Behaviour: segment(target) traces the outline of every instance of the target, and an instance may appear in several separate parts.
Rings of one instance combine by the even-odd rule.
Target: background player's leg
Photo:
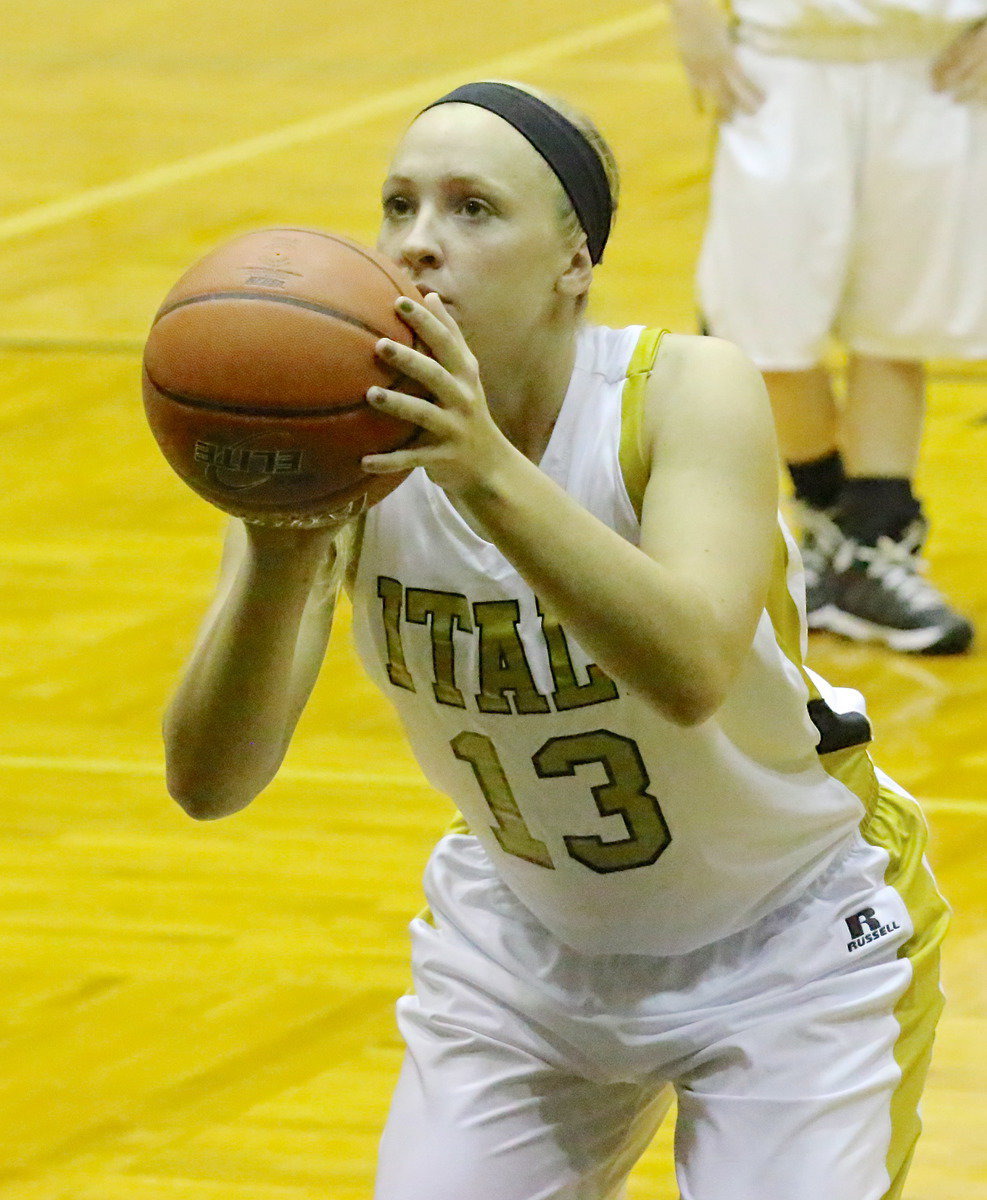
[[[800,550],[805,570],[806,608],[810,628],[825,625],[831,600],[830,564],[842,537],[833,520],[839,494],[844,482],[844,472],[838,437],[839,412],[833,392],[830,373],[823,365],[805,369],[787,371],[767,370],[763,372],[773,410],[781,456],[788,469],[794,488],[793,514],[797,525]]]
[[[983,284],[987,255],[982,212],[987,176],[987,118],[981,105],[963,103],[931,86],[931,61],[905,58],[868,63],[865,120],[868,132],[858,163],[857,234],[835,332],[851,352],[843,433],[848,475],[852,476],[841,522],[853,543],[835,563],[836,622],[829,626],[850,637],[883,641],[896,649],[940,653],[964,651],[972,639],[973,627],[923,578],[918,557],[926,524],[913,520],[920,510],[911,489],[923,427],[924,385],[921,361],[982,356],[987,348],[987,306]]]
[[[900,650],[945,653],[965,650],[973,636],[972,627],[923,576],[920,555],[927,526],[912,486],[922,435],[925,404],[925,375],[922,363],[852,353],[848,362],[847,396],[840,418],[840,439],[847,477],[838,497],[835,518],[845,540],[833,549],[829,568],[823,575],[828,604],[813,623],[859,640],[880,640]]]
[[[790,371],[767,370],[763,372],[771,400],[781,454],[786,463],[803,463],[822,458],[838,448],[837,425],[838,415],[828,370],[820,364],[809,369]]]
[[[696,275],[700,304],[709,332],[737,343],[764,372],[774,410],[782,459],[789,465],[798,498],[795,515],[806,574],[806,597],[810,626],[827,606],[828,565],[839,536],[830,515],[842,477],[837,438],[838,415],[823,357],[845,285],[846,267],[852,249],[855,145],[852,94],[824,65],[739,48],[741,66],[766,95],[757,112],[737,115],[719,127],[706,226]]]
[[[914,477],[921,443],[925,408],[925,374],[923,365],[918,362],[886,359],[851,353],[847,365],[847,391],[840,424],[840,440],[847,473],[854,476]]]

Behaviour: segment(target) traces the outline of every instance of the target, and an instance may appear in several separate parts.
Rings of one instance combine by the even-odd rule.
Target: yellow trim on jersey
[[[766,608],[771,619],[779,645],[785,654],[801,671],[803,667],[801,621],[796,604],[789,591],[787,579],[789,560],[788,547],[782,532],[779,527],[775,532],[772,566]],[[811,680],[806,679],[812,698],[818,698],[818,692]]]
[[[798,669],[808,690],[810,700],[821,699],[821,695],[812,678],[806,671],[802,656],[802,631],[801,620],[796,603],[788,589],[787,577],[789,561],[788,548],[782,531],[778,528],[766,608],[773,625],[778,643],[784,654]],[[819,754],[819,761],[827,773],[838,780],[858,797],[868,813],[873,810],[878,800],[879,786],[874,766],[866,746],[858,745]]]
[[[890,854],[884,881],[900,894],[911,917],[914,931],[910,939],[899,949],[898,958],[907,958],[912,966],[912,981],[895,1006],[894,1015],[900,1030],[893,1053],[902,1075],[891,1099],[891,1136],[886,1161],[891,1185],[883,1200],[899,1200],[921,1126],[918,1105],[931,1057],[935,1027],[944,1004],[939,982],[940,947],[949,922],[950,909],[938,890],[924,857],[928,833],[926,823],[916,800],[881,786],[878,804],[860,829],[864,839]]]
[[[470,835],[471,831],[467,822],[464,816],[457,812],[451,820],[444,832],[444,836],[455,834],[461,834]]]
[[[641,519],[644,493],[649,479],[650,464],[644,453],[642,433],[647,384],[666,330],[650,328],[642,331],[629,362],[621,400],[621,431],[619,451],[619,461],[624,483],[638,519]]]

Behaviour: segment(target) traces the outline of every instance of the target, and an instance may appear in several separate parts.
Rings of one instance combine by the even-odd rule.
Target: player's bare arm
[[[336,544],[346,537],[329,528],[295,530],[266,528],[233,520],[227,535],[216,596],[204,621],[183,678],[165,715],[164,728],[169,792],[196,819],[219,818],[243,808],[270,782],[280,765],[321,666],[329,636],[340,571],[336,569]]]
[[[650,379],[644,434],[651,471],[643,502],[641,549],[695,594],[702,642],[707,653],[705,666],[720,694],[730,685],[750,647],[765,602],[778,531],[778,450],[768,395],[761,374],[734,344],[715,338],[666,333]]]
[[[680,724],[699,723],[716,709],[750,645],[766,592],[776,511],[776,457],[770,412],[760,376],[744,357],[727,343],[674,337],[653,380],[648,400],[647,435],[652,477],[645,498],[641,549],[633,546],[582,508],[507,440],[490,416],[472,354],[438,297],[428,297],[426,308],[412,304],[405,318],[434,353],[434,360],[396,343],[380,347],[402,371],[431,390],[435,404],[391,391],[374,391],[371,402],[420,425],[430,434],[425,446],[363,460],[365,469],[387,473],[419,465],[463,507],[599,664],[648,699],[665,716]]]

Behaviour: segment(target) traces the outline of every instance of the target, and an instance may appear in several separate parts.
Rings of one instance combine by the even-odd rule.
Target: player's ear
[[[585,237],[572,253],[567,265],[557,281],[557,290],[563,294],[575,296],[584,295],[588,290],[592,280],[593,267]]]

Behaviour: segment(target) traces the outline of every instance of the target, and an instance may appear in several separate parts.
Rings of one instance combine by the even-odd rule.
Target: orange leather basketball
[[[307,228],[274,228],[248,233],[217,248],[191,267],[167,294],[153,322],[144,350],[143,393],[147,420],[166,459],[187,485],[222,510],[248,520],[277,525],[331,524],[372,505],[400,483],[404,475],[369,476],[359,467],[362,456],[406,447],[419,436],[419,428],[375,410],[365,402],[366,390],[373,385],[413,390],[374,356],[374,345],[381,336],[412,345],[412,332],[396,315],[393,304],[401,294],[422,300],[417,288],[397,266],[381,254],[337,234]]]

